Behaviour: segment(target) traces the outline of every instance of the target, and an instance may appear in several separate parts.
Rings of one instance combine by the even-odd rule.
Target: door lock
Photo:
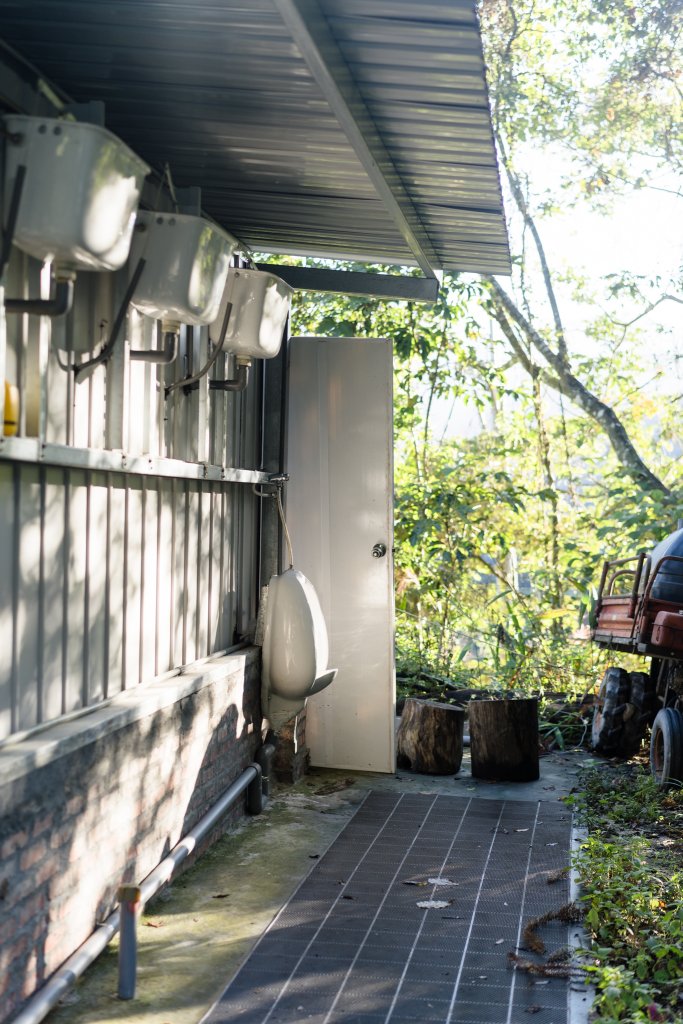
[[[385,556],[387,552],[387,548],[384,543],[378,542],[373,546],[372,551],[372,556],[375,558],[381,558]]]

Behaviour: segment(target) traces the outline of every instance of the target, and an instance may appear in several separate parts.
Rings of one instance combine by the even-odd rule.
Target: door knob
[[[373,546],[372,551],[372,556],[375,558],[380,558],[385,556],[387,552],[387,548],[384,543],[378,542]]]

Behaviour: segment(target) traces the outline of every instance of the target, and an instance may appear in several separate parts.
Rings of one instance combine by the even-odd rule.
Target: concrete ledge
[[[0,787],[27,774],[154,713],[172,705],[222,678],[228,680],[243,673],[247,666],[260,657],[260,649],[250,647],[183,667],[173,676],[166,675],[118,694],[104,704],[82,712],[78,716],[49,725],[25,739],[8,743],[0,749]]]

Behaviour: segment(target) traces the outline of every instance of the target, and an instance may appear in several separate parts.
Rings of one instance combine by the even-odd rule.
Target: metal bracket
[[[437,300],[440,284],[438,277],[429,277],[372,273],[274,264],[259,264],[258,269],[274,274],[296,290],[326,293],[367,296],[376,298],[433,303]]]
[[[75,102],[71,103],[64,107],[63,113],[66,115],[71,115],[76,121],[91,124],[100,127],[105,127],[105,105],[103,101],[96,100],[79,103]]]

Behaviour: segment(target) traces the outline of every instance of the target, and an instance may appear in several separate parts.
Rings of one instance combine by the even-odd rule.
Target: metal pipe
[[[261,766],[262,774],[262,791],[263,797],[268,798],[270,795],[270,779],[272,759],[275,753],[275,743],[266,741],[256,752],[256,762]]]
[[[256,774],[247,787],[247,799],[246,803],[248,814],[257,815],[261,813],[264,805],[263,796],[262,771],[260,764],[255,762],[252,766],[258,770]]]
[[[98,365],[108,361],[111,357],[120,331],[127,313],[129,305],[145,266],[146,262],[142,257],[138,262],[129,283],[117,313],[109,338],[99,353],[90,359],[82,363],[72,365],[76,382],[88,378]]]
[[[608,597],[617,596],[624,596],[622,595],[614,595],[613,590],[614,585],[617,580],[623,577],[628,577],[630,578],[634,576],[634,571],[629,569],[624,569],[614,573],[610,578],[608,586]]]
[[[232,312],[232,303],[228,302],[226,306],[225,314],[221,328],[219,339],[213,352],[204,365],[196,374],[181,380],[175,382],[167,386],[164,393],[166,398],[176,389],[182,388],[185,394],[189,394],[192,387],[197,382],[206,374],[207,374],[216,361],[223,350],[223,347],[227,333],[227,329]]]
[[[647,583],[644,590],[643,599],[644,602],[650,599],[650,595],[656,578],[663,565],[667,562],[672,562],[683,563],[683,556],[668,555],[664,555],[655,566],[654,571],[648,578]]]
[[[195,848],[197,844],[210,830],[257,776],[260,780],[261,768],[253,762],[229,788],[218,801],[200,820],[195,826],[171,851],[168,855],[141,883],[141,903],[145,905],[168,880],[174,871]]]
[[[646,552],[639,552],[638,561],[632,589],[631,598],[629,606],[628,617],[633,619],[638,599],[643,567],[646,557]]]
[[[55,973],[45,986],[32,996],[12,1024],[39,1024],[62,997],[99,955],[120,928],[121,912],[117,908]],[[261,775],[260,765],[253,763],[248,766],[217,802],[154,870],[140,884],[140,908],[144,906],[169,879],[176,868],[244,791]]]
[[[603,565],[598,591],[597,600],[597,606],[599,607],[602,600],[604,590],[610,566],[610,561],[605,561]]]
[[[21,198],[27,170],[26,165],[18,165],[9,206],[7,222],[3,229],[3,236],[2,247],[0,251],[0,281],[3,277],[10,258],[12,245],[15,232]]]
[[[238,362],[236,369],[236,375],[234,379],[218,380],[213,379],[209,381],[209,387],[210,391],[240,392],[245,390],[248,384],[249,378],[250,363]]]
[[[249,375],[250,363],[238,363],[236,377],[232,379],[209,380],[209,391],[234,392],[241,392],[245,390],[249,381]],[[193,381],[184,385],[182,389],[184,394],[188,395],[193,391],[197,390],[199,386],[199,381]]]
[[[25,314],[43,316],[53,318],[67,314],[71,309],[73,298],[73,280],[66,278],[56,279],[54,296],[49,299],[38,299],[32,298],[19,299],[11,298],[5,299],[4,305],[7,313],[14,314]]]
[[[166,331],[163,336],[164,340],[163,348],[147,350],[141,349],[130,349],[129,354],[131,360],[145,363],[166,365],[171,363],[176,359],[178,346],[178,331]]]
[[[65,963],[61,966],[44,987],[31,998],[12,1024],[38,1024],[67,992],[91,963],[98,957],[118,930],[120,915],[118,909],[111,914]]]

